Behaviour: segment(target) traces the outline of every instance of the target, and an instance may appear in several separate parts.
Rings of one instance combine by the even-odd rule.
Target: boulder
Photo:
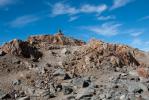
[[[83,78],[77,78],[77,77],[73,79],[72,82],[73,85],[78,87],[79,88],[84,88],[88,87],[91,83],[89,79]]]
[[[5,52],[0,49],[0,56],[4,56],[5,54]]]

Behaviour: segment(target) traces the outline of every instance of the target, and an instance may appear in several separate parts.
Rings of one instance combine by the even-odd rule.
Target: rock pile
[[[145,57],[143,52],[125,45],[114,44],[106,43],[102,41],[92,40],[88,43],[82,42],[82,41],[66,37],[61,33],[54,35],[49,35],[33,36],[29,37],[27,41],[17,40],[16,39],[3,45],[0,49],[0,99],[5,100],[148,100],[149,96],[149,83],[148,85],[149,70],[148,65],[143,63],[140,59],[138,60],[139,57]]]

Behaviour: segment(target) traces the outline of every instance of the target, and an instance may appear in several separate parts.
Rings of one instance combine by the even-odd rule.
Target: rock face
[[[25,41],[25,42],[21,40],[14,39],[14,40],[10,42],[3,45],[2,47],[2,51],[8,54],[10,54],[18,56],[22,56],[26,58],[30,58],[32,56],[36,58],[38,58],[42,56],[42,54],[38,51],[36,47],[31,46],[28,42]]]
[[[149,56],[141,51],[130,47],[125,45],[112,44],[97,40],[92,40],[87,43],[83,42],[79,40],[66,37],[61,33],[59,33],[55,35],[47,35],[33,36],[29,37],[27,41],[18,40],[16,39],[3,45],[0,49],[0,99],[9,100],[148,100],[149,96],[149,65],[143,62],[139,59]]]
[[[86,45],[81,48],[79,52],[77,52],[76,57],[81,59],[79,60],[77,59],[72,61],[69,66],[71,66],[71,63],[77,62],[76,66],[74,65],[77,70],[82,73],[82,72],[87,71],[93,68],[97,68],[97,69],[103,66],[106,69],[105,65],[106,66],[110,66],[110,68],[106,68],[109,70],[118,70],[115,68],[122,68],[124,66],[132,66],[136,67],[140,65],[140,64],[133,55],[130,51],[131,50],[127,47],[115,44],[111,44],[102,42],[103,41],[92,40]]]

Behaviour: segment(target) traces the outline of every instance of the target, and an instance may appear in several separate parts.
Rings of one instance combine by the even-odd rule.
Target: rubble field
[[[15,39],[5,44],[0,47],[0,100],[149,100],[149,54],[143,51],[130,47],[126,45],[107,43],[102,41],[93,39],[86,43],[80,40],[75,39],[64,36],[62,33],[58,33],[54,35],[45,35],[31,36],[25,41]]]

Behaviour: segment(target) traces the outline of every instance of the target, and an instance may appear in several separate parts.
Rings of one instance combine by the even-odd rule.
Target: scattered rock
[[[131,93],[140,93],[141,94],[143,92],[148,91],[147,85],[146,87],[144,84],[135,82],[131,82],[129,83],[128,84],[128,91]]]
[[[23,97],[16,100],[30,100],[30,97],[26,96],[27,97]]]
[[[64,54],[70,54],[71,53],[68,49],[64,48],[65,49],[62,49],[61,53]]]
[[[79,90],[77,93],[76,99],[82,99],[86,97],[92,97],[93,96],[95,92],[94,88],[93,88],[87,87],[89,88],[84,88]]]
[[[0,90],[0,99],[3,99],[7,94],[3,92]]]
[[[64,70],[62,69],[58,69],[52,74],[55,76],[64,76],[65,74]]]
[[[86,80],[82,78],[74,78],[72,82],[73,84],[74,85],[78,87],[79,89],[79,87],[84,88],[89,86],[90,85],[90,81],[88,80]]]
[[[20,85],[21,84],[21,80],[18,80],[16,79],[12,81],[12,84],[15,85]]]
[[[88,43],[87,44],[79,40],[74,39],[65,37],[60,31],[57,35],[47,35],[33,36],[29,37],[27,41],[18,40],[16,39],[3,45],[0,49],[0,67],[0,88],[4,91],[8,91],[7,93],[0,91],[0,99],[4,98],[12,100],[49,100],[47,99],[56,100],[119,100],[129,100],[144,99],[148,100],[149,82],[149,72],[148,68],[146,64],[143,65],[141,61],[138,56],[145,57],[143,52],[125,45],[114,44],[106,43],[102,41],[93,40]],[[7,53],[4,57],[2,53]],[[13,57],[14,59],[10,58]]]
[[[147,68],[138,68],[137,71],[139,76],[141,77],[148,78],[149,76],[149,69]]]
[[[72,87],[70,86],[63,86],[63,94],[66,95],[71,94],[73,91]]]

